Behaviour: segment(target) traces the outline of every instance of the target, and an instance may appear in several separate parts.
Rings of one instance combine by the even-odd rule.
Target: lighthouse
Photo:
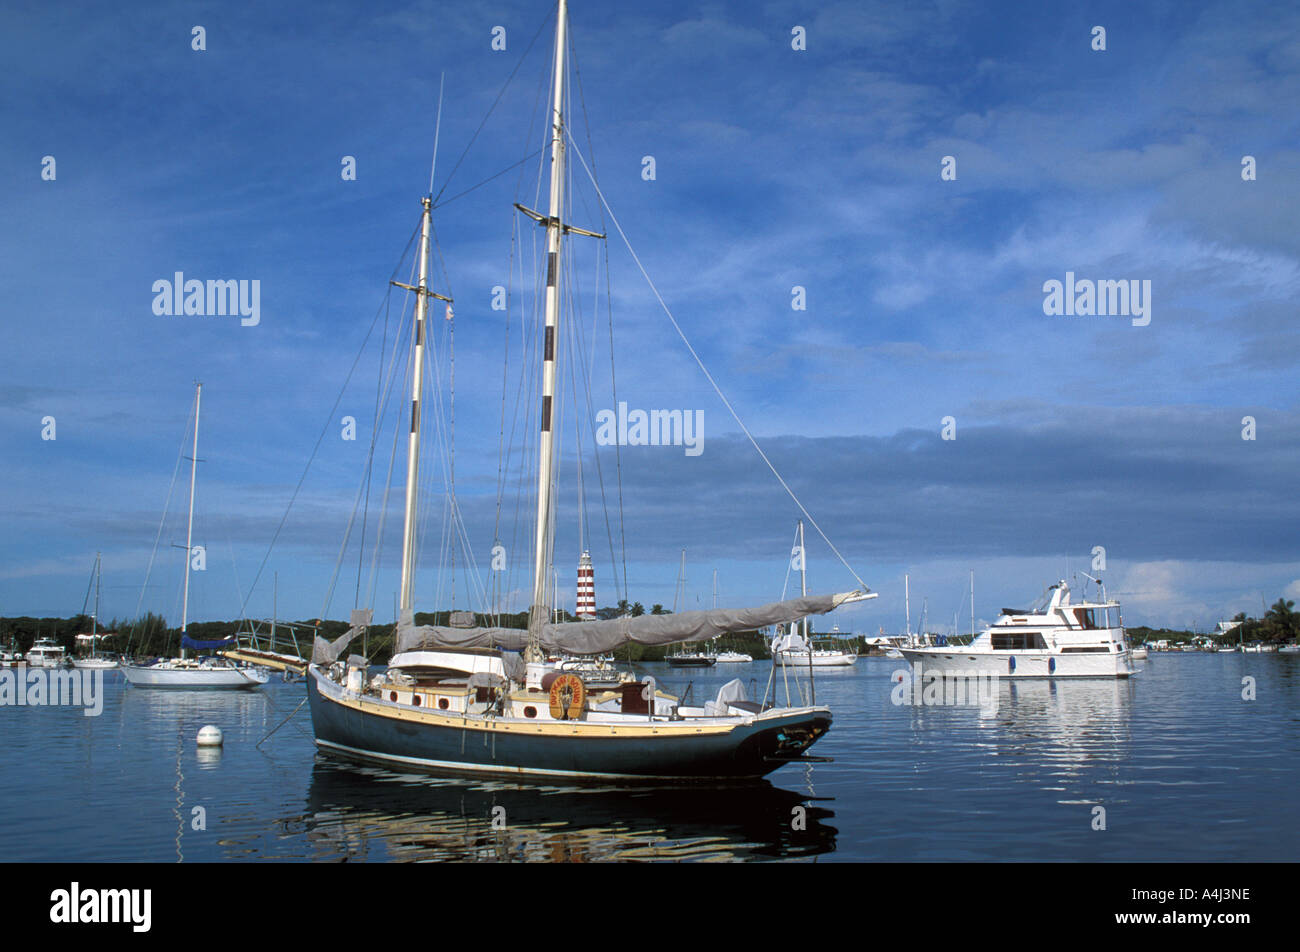
[[[578,568],[576,598],[576,615],[581,620],[592,620],[596,618],[596,606],[594,582],[594,568],[588,551],[583,551]]]

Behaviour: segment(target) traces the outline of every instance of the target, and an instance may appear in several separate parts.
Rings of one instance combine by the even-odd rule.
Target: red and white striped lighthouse
[[[591,620],[596,618],[596,606],[594,582],[594,569],[589,552],[583,551],[578,568],[576,598],[576,616],[582,620]]]

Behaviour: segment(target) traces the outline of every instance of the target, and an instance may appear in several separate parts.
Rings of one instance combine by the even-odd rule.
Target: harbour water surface
[[[302,684],[273,683],[253,692],[170,692],[129,689],[116,672],[106,675],[103,714],[93,718],[72,707],[0,707],[0,852],[6,861],[444,860],[1139,861],[1293,861],[1300,852],[1295,793],[1300,786],[1300,656],[1171,653],[1154,655],[1130,681],[1001,682],[996,707],[897,705],[891,678],[907,664],[882,658],[863,658],[854,668],[817,671],[817,700],[832,707],[835,726],[813,751],[834,763],[783,768],[758,785],[676,788],[562,787],[428,777],[349,764],[315,752]],[[770,666],[757,663],[686,672],[648,664],[662,687],[710,698],[732,676],[764,686]],[[194,736],[205,723],[223,728],[224,749],[197,749]]]

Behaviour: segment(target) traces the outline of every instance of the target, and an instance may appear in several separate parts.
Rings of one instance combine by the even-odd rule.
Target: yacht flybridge
[[[726,633],[786,623],[875,595],[866,591],[803,597],[745,609],[719,609],[568,623],[553,622],[551,580],[555,534],[555,476],[558,460],[555,421],[557,358],[561,321],[562,245],[569,234],[605,237],[567,223],[565,157],[571,143],[563,110],[566,103],[567,2],[558,0],[548,135],[550,191],[547,215],[515,206],[545,230],[543,338],[539,333],[541,373],[531,605],[528,628],[480,627],[471,613],[453,613],[446,626],[414,624],[414,586],[422,393],[429,298],[447,302],[447,321],[452,320],[449,298],[429,289],[432,197],[422,199],[417,286],[398,285],[416,295],[410,346],[411,420],[407,447],[405,528],[395,653],[383,672],[371,676],[366,659],[344,653],[371,622],[371,609],[353,611],[350,631],[332,642],[317,637],[306,683],[317,744],[325,750],[364,760],[449,772],[539,777],[687,780],[760,777],[785,764],[815,760],[804,752],[831,727],[831,712],[824,706],[780,707],[747,698],[742,683],[734,679],[704,704],[688,705],[658,689],[651,677],[603,690],[587,685],[579,674],[552,669],[546,655],[598,656],[630,642],[651,645],[704,641]]]
[[[939,676],[958,676],[992,674],[1006,678],[1128,677],[1135,669],[1126,640],[1118,603],[1101,595],[1101,601],[1072,603],[1069,585],[1063,580],[1049,588],[1044,600],[1032,609],[1003,609],[996,622],[966,646],[900,646],[899,650],[911,665],[921,664],[923,673]]]

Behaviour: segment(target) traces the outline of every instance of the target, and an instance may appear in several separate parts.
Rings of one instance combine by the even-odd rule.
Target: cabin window
[[[445,697],[440,697],[438,701],[438,705],[439,709],[444,710],[448,709],[449,705],[449,700]]]
[[[421,696],[415,693],[412,697],[412,704],[415,706],[420,706],[422,702]]]
[[[390,691],[389,700],[395,702],[399,699],[396,691]]]
[[[1094,609],[1077,609],[1075,613],[1080,626],[1086,629],[1095,629],[1098,627],[1096,621]]]
[[[524,716],[527,718],[535,718],[537,713],[537,709],[533,706],[528,706],[524,708]]]
[[[1111,648],[1104,646],[1068,646],[1060,648],[1062,653],[1108,653]]]
[[[1046,645],[1040,632],[1024,631],[1016,631],[1012,632],[994,632],[991,638],[993,650],[1012,650],[1045,649]]]

